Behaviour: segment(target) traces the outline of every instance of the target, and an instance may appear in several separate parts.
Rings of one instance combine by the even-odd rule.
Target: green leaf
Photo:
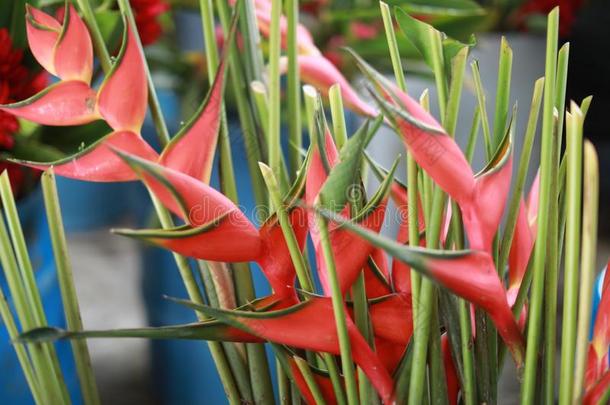
[[[355,186],[360,177],[359,175],[362,164],[363,156],[363,152],[369,132],[369,123],[367,120],[348,141],[344,146],[340,152],[340,161],[331,171],[320,193],[320,202],[327,208],[337,212],[341,210],[349,200],[351,188]]]

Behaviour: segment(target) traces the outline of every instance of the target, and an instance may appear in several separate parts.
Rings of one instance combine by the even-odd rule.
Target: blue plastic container
[[[28,196],[18,204],[19,213],[28,244],[30,256],[36,273],[36,280],[49,324],[60,327],[65,326],[65,322],[59,286],[55,270],[53,254],[47,224],[45,218],[41,192],[37,190]],[[13,347],[9,340],[8,333],[0,319],[0,369],[3,370],[0,380],[0,404],[15,405],[27,405],[32,404],[33,400]],[[56,350],[73,403],[78,404],[82,403],[80,395],[79,386],[70,344],[66,340],[55,344]],[[0,287],[9,300],[9,304],[14,311],[4,275],[0,270]]]

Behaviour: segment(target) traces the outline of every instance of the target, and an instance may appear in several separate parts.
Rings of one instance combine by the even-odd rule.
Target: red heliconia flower
[[[170,7],[168,3],[162,0],[129,0],[130,4],[132,8],[136,24],[142,45],[146,46],[156,42],[162,33],[162,27],[158,19],[163,14],[168,11]]]
[[[99,119],[104,119],[114,131],[76,154],[56,162],[18,162],[25,165],[42,169],[53,166],[58,175],[89,181],[108,182],[136,180],[137,176],[114,151],[119,150],[146,160],[156,161],[201,180],[209,181],[220,121],[220,107],[224,88],[225,64],[221,61],[215,81],[208,96],[191,120],[171,141],[160,157],[142,138],[140,132],[147,108],[148,90],[143,59],[131,26],[126,26],[120,51],[114,66],[97,91],[91,89],[85,75],[79,80],[73,80],[70,72],[86,71],[92,62],[89,34],[73,7],[69,6],[64,14],[64,25],[60,26],[54,18],[34,8],[29,8],[28,27],[28,38],[31,46],[45,67],[62,78],[70,78],[51,86],[30,99],[17,103],[0,106],[0,110],[5,110],[27,119],[47,125],[70,125],[86,123]],[[73,45],[71,53],[65,52],[61,63],[56,63],[57,55],[64,43]],[[235,24],[233,24],[229,38],[233,37]],[[78,63],[74,59],[80,56],[84,59]],[[129,89],[129,97],[125,97],[125,89]],[[56,32],[64,33],[56,38]]]

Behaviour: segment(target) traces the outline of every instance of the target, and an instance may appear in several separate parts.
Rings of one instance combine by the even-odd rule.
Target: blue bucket
[[[48,323],[54,326],[65,327],[65,320],[59,285],[56,274],[52,249],[42,201],[41,191],[39,188],[17,204],[19,213],[28,245],[30,257],[36,273],[36,280],[40,293]],[[5,370],[0,381],[0,403],[15,405],[28,405],[33,403],[33,398],[21,369],[18,359],[9,338],[6,328],[3,325],[0,329],[0,369]],[[55,344],[56,351],[73,404],[78,404],[82,403],[78,380],[73,359],[71,347],[69,341],[62,341]],[[0,287],[7,297],[10,306],[14,314],[14,308],[9,294],[4,272],[0,272]]]

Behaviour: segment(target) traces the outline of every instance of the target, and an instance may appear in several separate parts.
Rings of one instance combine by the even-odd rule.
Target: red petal
[[[534,237],[531,231],[528,223],[527,214],[524,201],[521,200],[514,234],[509,254],[509,290],[518,289],[525,274],[530,257],[534,244]]]
[[[606,372],[602,377],[593,387],[586,392],[583,401],[583,405],[599,405],[601,401],[610,387],[610,372]]]
[[[122,47],[116,63],[99,90],[98,105],[99,110],[103,117],[114,130],[130,130],[134,132],[139,132],[145,117],[148,92],[146,76],[141,53],[137,41],[134,36],[131,27],[127,23],[124,35]]]
[[[474,194],[470,200],[463,200],[460,205],[463,216],[464,225],[470,244],[471,249],[489,251],[491,251],[493,240],[503,215],[509,191],[512,172],[512,153],[501,166],[493,169],[477,178]]]
[[[139,236],[181,254],[207,260],[231,262],[249,261],[259,258],[261,250],[261,239],[257,230],[248,219],[231,200],[204,183],[177,171],[129,155],[119,154],[125,159],[132,169],[162,203],[166,207],[189,223],[190,227],[183,227],[168,231],[121,232],[134,236]]]
[[[538,171],[536,176],[531,186],[530,192],[527,200],[527,204],[528,222],[534,236],[537,232],[537,220],[538,212],[540,180],[540,172]]]
[[[306,191],[305,200],[308,205],[313,205],[329,174],[327,169],[331,169],[339,162],[339,154],[331,134],[328,130],[325,134],[325,157],[324,161],[320,152],[320,148],[317,147],[313,150],[311,160],[308,171],[306,183]],[[325,160],[327,162],[329,167],[327,168],[324,162]],[[313,220],[309,222],[313,224]]]
[[[413,332],[412,312],[410,295],[402,294],[395,294],[385,299],[383,299],[370,305],[370,311],[371,321],[375,336],[382,338],[388,341],[406,346],[410,340]]]
[[[219,67],[212,87],[203,104],[193,118],[171,141],[164,150],[160,159],[160,163],[165,166],[189,175],[204,182],[209,183],[219,133],[222,101],[222,94],[224,86],[225,68],[225,63],[221,63]]]
[[[26,29],[29,46],[32,53],[40,65],[47,71],[52,74],[56,74],[54,63],[54,48],[59,36],[61,30],[61,26],[59,22],[51,16],[27,4],[26,5]]]
[[[440,283],[455,293],[485,310],[491,317],[499,333],[507,344],[517,364],[521,366],[523,359],[524,339],[508,305],[504,287],[499,278],[491,257],[487,252],[474,251],[455,257],[455,256],[444,259],[436,257],[429,259],[426,264],[432,276]]]
[[[400,363],[406,349],[406,345],[402,344],[397,344],[382,338],[375,337],[375,351],[386,369],[389,373],[393,374]]]
[[[295,274],[295,270],[283,233],[277,218],[274,216],[260,227],[260,234],[264,247],[258,260],[265,275],[272,287],[275,294],[281,297],[296,297],[294,288]],[[305,244],[308,228],[307,212],[301,207],[294,207],[290,212],[290,221],[298,243],[302,251]]]
[[[300,393],[301,393],[307,404],[315,404],[316,402],[312,393],[303,375],[295,362],[293,357],[289,357],[288,360],[290,369]],[[329,377],[326,377],[312,371],[315,380],[325,400],[325,403],[331,405],[337,403],[332,383]]]
[[[340,287],[342,292],[346,292],[352,285],[358,276],[365,264],[368,257],[373,251],[373,245],[346,229],[339,227],[332,222],[329,226],[330,241],[334,256],[336,269]],[[387,197],[369,214],[359,222],[359,225],[377,233],[380,231],[383,221],[387,204]],[[330,287],[328,283],[327,273],[325,261],[321,255],[322,249],[320,245],[319,235],[312,233],[316,255],[318,272],[322,286],[326,295],[330,295]]]
[[[29,99],[13,104],[1,105],[0,109],[17,116],[43,125],[62,126],[79,125],[89,123],[100,118],[95,106],[96,92],[86,84],[79,81],[64,81],[50,86]]]
[[[137,178],[128,165],[116,155],[115,150],[121,150],[142,158],[152,160],[157,158],[156,152],[138,135],[132,132],[120,131],[109,134],[77,155],[59,161],[46,164],[39,164],[32,162],[27,162],[28,166],[38,168],[42,170],[52,166],[57,175],[80,180],[98,182],[116,182],[137,180]]]
[[[350,109],[359,114],[373,117],[378,115],[377,110],[363,101],[340,71],[327,59],[321,55],[299,55],[298,59],[300,75],[303,82],[311,85],[317,89],[324,97],[328,97],[330,87],[335,84],[339,84],[345,106]],[[287,59],[283,58],[281,61],[281,69],[284,73],[287,69]]]
[[[591,344],[594,349],[599,359],[607,356],[610,343],[610,272],[607,267],[603,285],[603,289],[598,307],[594,325],[593,334]],[[604,372],[608,367],[608,362],[606,361],[604,365]]]
[[[67,8],[64,18],[64,26],[54,50],[54,65],[57,76],[64,80],[79,80],[89,84],[92,76],[93,58],[93,52],[91,40],[88,30],[84,23],[71,3]]]
[[[390,276],[386,254],[382,249],[376,248],[373,251],[366,264],[364,270],[366,293],[367,298],[371,299],[390,294],[392,292],[389,284]]]

